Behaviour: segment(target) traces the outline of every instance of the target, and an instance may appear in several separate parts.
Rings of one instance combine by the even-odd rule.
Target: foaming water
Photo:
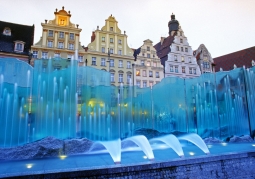
[[[189,133],[191,134],[185,134],[181,136],[178,137],[179,140],[184,140],[188,141],[192,143],[201,149],[204,153],[209,154],[210,154],[210,153],[206,145],[200,136],[194,133]]]
[[[185,156],[184,155],[181,144],[180,143],[176,136],[175,136],[171,134],[163,136],[156,138],[154,138],[150,140],[151,143],[154,142],[160,141],[166,144],[170,147],[181,157]]]
[[[135,136],[124,139],[122,142],[128,141],[132,141],[133,142],[141,148],[142,150],[146,155],[148,159],[152,160],[154,159],[154,155],[150,144],[146,137],[142,135],[137,135],[139,136]]]

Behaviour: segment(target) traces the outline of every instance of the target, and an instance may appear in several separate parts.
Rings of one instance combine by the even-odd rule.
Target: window
[[[113,31],[113,27],[110,27],[110,31]]]
[[[102,42],[105,42],[105,37],[102,37]]]
[[[191,63],[191,57],[187,58],[189,59],[189,63]]]
[[[119,67],[122,68],[123,66],[123,61],[121,60],[119,60]]]
[[[70,42],[68,49],[70,50],[74,50],[74,44],[71,44]]]
[[[144,66],[144,60],[141,60],[141,65]]]
[[[147,76],[146,71],[147,70],[143,70],[143,77],[146,77]]]
[[[110,78],[111,82],[114,82],[114,73],[110,73]]]
[[[102,47],[102,53],[105,53],[105,47]]]
[[[185,67],[182,67],[182,73],[185,73]]]
[[[123,74],[119,74],[119,82],[123,82]]]
[[[118,50],[118,55],[122,55],[122,50]]]
[[[74,33],[70,33],[69,35],[69,39],[72,40],[74,40]]]
[[[193,72],[195,75],[196,73],[196,69],[194,67]]]
[[[110,43],[113,43],[113,38],[110,38]]]
[[[183,43],[183,39],[180,39],[180,43]]]
[[[33,58],[38,58],[38,51],[33,51]]]
[[[136,76],[140,76],[140,70],[136,70]]]
[[[53,30],[49,30],[48,32],[48,36],[51,37],[53,37]]]
[[[143,88],[147,87],[147,81],[143,81]]]
[[[161,77],[159,76],[159,72],[156,72],[156,78],[157,78]]]
[[[118,44],[122,44],[122,40],[119,39],[118,42]]]
[[[188,52],[188,48],[185,48],[185,52]]]
[[[131,74],[127,74],[127,83],[129,83],[130,85],[131,81]]]
[[[53,41],[48,41],[48,47],[52,48],[53,46]]]
[[[59,32],[59,38],[64,38],[64,32]]]
[[[182,62],[184,62],[185,61],[183,55],[181,58]]]
[[[173,66],[170,66],[170,72],[173,72]]]
[[[178,56],[174,55],[174,60],[177,61],[177,57]]]
[[[106,66],[105,62],[105,58],[101,58],[101,66]]]
[[[179,46],[176,46],[176,50],[179,51]]]
[[[180,32],[180,36],[182,36],[182,32]]]
[[[114,67],[114,59],[110,59],[110,67]]]
[[[140,81],[136,81],[137,88],[138,87],[140,87],[141,83],[140,85]]]
[[[47,59],[48,57],[48,52],[42,52],[42,57],[43,59]]]
[[[63,43],[64,42],[59,42],[58,44],[58,48],[63,49],[64,48]]]
[[[147,66],[151,66],[151,62],[149,61],[147,61]]]
[[[153,77],[153,72],[151,71],[149,71],[149,77]]]
[[[147,46],[147,51],[150,51],[150,47]]]
[[[147,54],[147,58],[150,58],[150,54]]]
[[[96,57],[92,57],[92,65],[96,65]]]
[[[175,72],[178,73],[178,66],[175,66]]]
[[[78,61],[81,62],[83,62],[83,56],[78,55],[80,56],[78,56]]]
[[[183,47],[181,47],[181,51],[183,52]]]
[[[113,54],[113,50],[114,49],[110,48],[110,53]]]
[[[54,56],[56,58],[60,58],[60,53],[55,53]]]
[[[157,67],[157,63],[155,62],[153,63],[154,67]]]
[[[189,74],[192,74],[192,68],[189,68]]]
[[[11,36],[11,29],[9,27],[5,27],[3,33],[3,34],[7,36]]]
[[[23,44],[21,43],[16,43],[15,48],[16,51],[23,51]]]
[[[127,61],[127,68],[130,69],[131,67],[131,62],[129,61]]]
[[[151,86],[149,87],[153,86],[153,81],[150,81],[149,85]]]

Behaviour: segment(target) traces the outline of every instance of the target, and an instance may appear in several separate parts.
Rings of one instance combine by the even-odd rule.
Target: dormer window
[[[14,41],[15,45],[14,47],[14,51],[19,52],[23,52],[24,48],[24,44],[26,44],[22,41]]]
[[[7,36],[11,36],[11,29],[9,27],[5,27],[3,31],[3,34]]]

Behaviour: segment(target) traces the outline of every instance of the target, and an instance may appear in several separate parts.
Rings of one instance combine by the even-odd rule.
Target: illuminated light
[[[68,156],[64,155],[61,155],[59,156],[61,160],[63,160]]]
[[[114,112],[112,110],[111,114],[114,115]]]
[[[147,156],[143,156],[144,159],[147,159]]]
[[[227,146],[227,143],[222,143],[222,146]]]
[[[212,145],[207,145],[208,148],[212,148]]]
[[[129,104],[124,104],[124,107],[127,107],[128,105]]]
[[[255,144],[251,145],[254,147],[255,147]]]
[[[196,154],[193,152],[189,152],[189,156],[190,155],[192,156]]]
[[[179,107],[181,107],[181,104],[179,104]]]
[[[31,164],[26,164],[26,168],[30,169],[30,167],[31,169],[33,165]]]

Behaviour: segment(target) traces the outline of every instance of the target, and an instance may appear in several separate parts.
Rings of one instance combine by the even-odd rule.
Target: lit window
[[[185,67],[182,67],[182,73],[185,73]]]
[[[113,31],[113,27],[110,27],[110,31]]]
[[[74,33],[70,33],[69,36],[70,40],[74,40]]]
[[[48,41],[48,47],[52,48],[53,46],[53,41]]]
[[[136,70],[136,76],[140,76],[140,70]]]
[[[105,47],[102,47],[102,53],[105,53]]]
[[[113,38],[110,38],[110,43],[113,43]]]
[[[78,61],[81,62],[83,62],[83,56],[78,55],[80,56],[78,56]]]
[[[175,66],[175,72],[178,73],[178,66]]]
[[[123,74],[119,74],[119,82],[123,82]]]
[[[53,37],[53,30],[49,30],[48,32],[48,36],[51,37]]]
[[[150,58],[150,54],[147,54],[147,58]]]
[[[105,62],[105,58],[101,58],[101,66],[106,66]]]
[[[151,62],[149,61],[147,61],[147,66],[151,66]]]
[[[110,59],[110,67],[114,67],[114,59]]]
[[[157,78],[161,77],[159,76],[159,72],[156,72],[156,78]]]
[[[181,58],[182,62],[184,62],[185,61],[183,55]]]
[[[63,49],[64,47],[63,42],[59,42],[58,44],[58,48]]]
[[[127,68],[130,69],[131,67],[131,62],[129,61],[127,61]]]
[[[92,57],[92,65],[96,65],[96,57]]]
[[[120,40],[118,40],[118,44],[122,44],[122,41]]]
[[[147,75],[146,70],[143,70],[143,77],[146,77]]]
[[[110,53],[113,54],[113,50],[114,49],[110,48]]]
[[[64,38],[64,32],[59,32],[59,38]]]
[[[69,49],[70,50],[74,50],[74,44],[69,44],[68,50]]]
[[[114,82],[114,73],[112,73],[110,74],[111,82]]]
[[[42,52],[42,57],[43,59],[47,59],[48,57],[48,52]]]
[[[140,87],[141,83],[140,85],[140,81],[136,81],[137,88],[138,87]]]
[[[123,66],[123,61],[121,60],[119,60],[119,67],[122,68]]]
[[[33,58],[38,58],[38,51],[33,51]]]
[[[102,37],[102,42],[105,42],[105,37]]]
[[[155,62],[153,63],[154,67],[157,67],[157,63]]]
[[[143,81],[143,88],[147,87],[147,81]]]
[[[149,71],[149,77],[153,77],[153,72],[151,71]]]
[[[122,55],[122,50],[118,50],[118,55]]]
[[[173,66],[170,66],[170,72],[173,72]]]

